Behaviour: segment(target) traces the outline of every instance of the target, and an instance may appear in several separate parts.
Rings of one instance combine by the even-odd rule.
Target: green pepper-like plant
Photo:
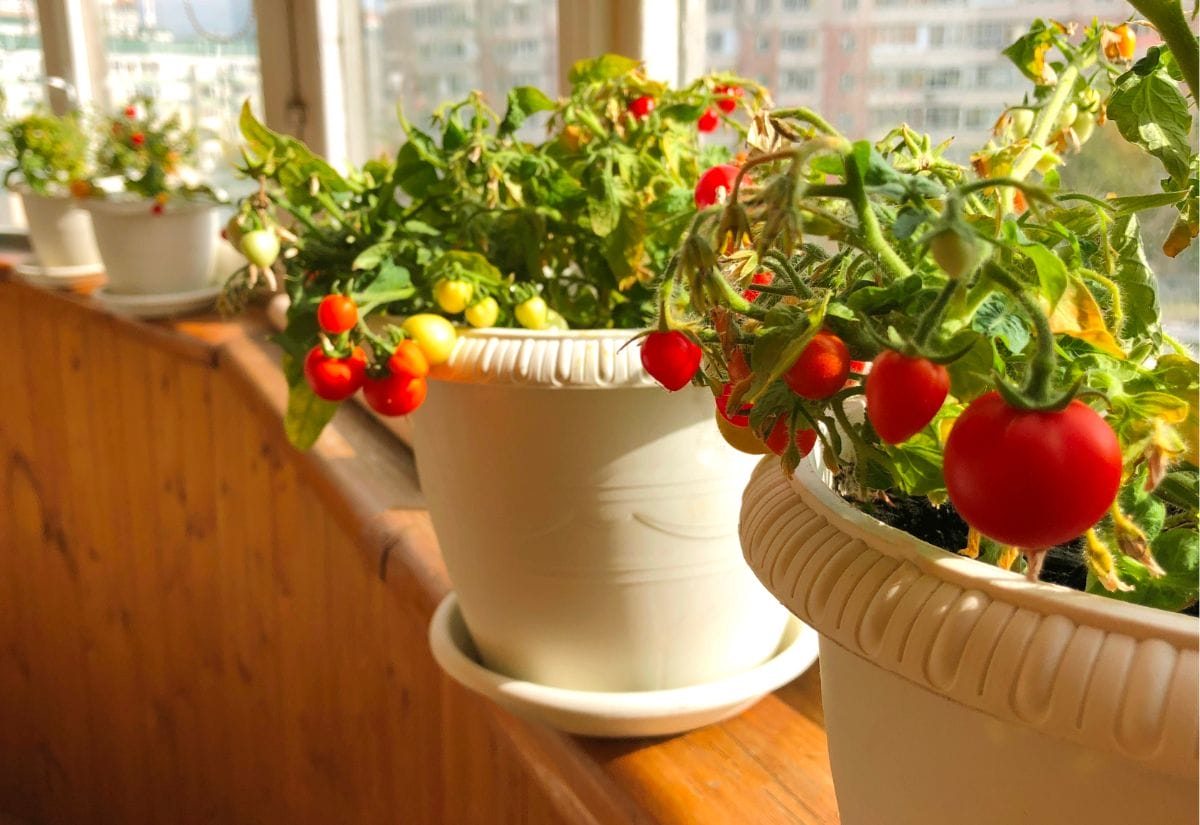
[[[4,173],[3,186],[11,188],[17,178],[29,190],[41,195],[58,195],[86,191],[89,174],[89,141],[78,112],[72,111],[60,117],[44,110],[37,110],[20,118],[6,119],[0,123],[4,138],[0,143],[0,154],[12,157],[13,165]]]

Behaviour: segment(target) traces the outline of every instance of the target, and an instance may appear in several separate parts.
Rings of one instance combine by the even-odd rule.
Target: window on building
[[[856,38],[853,32],[844,32],[841,34],[840,41],[841,47],[844,52],[850,52],[854,50],[856,43]]]
[[[448,5],[443,2],[382,2],[378,0],[347,0],[358,13],[364,82],[359,90],[349,89],[366,120],[366,145],[359,150],[370,156],[394,150],[403,137],[395,109],[400,102],[407,120],[420,127],[428,126],[433,111],[445,101],[460,98],[478,88],[493,107],[502,111],[510,87],[529,84],[555,94],[558,86],[557,0],[474,0]],[[728,47],[720,40],[724,33],[713,31],[704,41],[710,53],[720,53]],[[708,0],[709,12],[732,10],[732,0]],[[477,24],[483,19],[505,21],[492,27]]]
[[[810,32],[800,31],[786,31],[781,33],[780,38],[780,48],[785,51],[806,51],[813,47],[814,41],[814,36]]]
[[[41,47],[41,37],[36,11],[36,3],[31,0],[11,0],[7,3],[0,2],[0,90],[6,113],[10,116],[18,116],[26,114],[46,101],[45,77]]]

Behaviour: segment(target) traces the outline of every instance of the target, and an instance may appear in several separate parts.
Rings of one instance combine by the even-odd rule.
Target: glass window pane
[[[875,0],[871,2],[786,0],[764,5],[755,0],[707,0],[701,36],[686,45],[703,51],[703,60],[685,62],[707,70],[731,70],[763,81],[779,106],[811,106],[853,138],[878,138],[901,121],[930,134],[938,141],[954,136],[949,155],[961,162],[989,139],[993,125],[1007,105],[1021,103],[1028,82],[1000,52],[1038,16],[1087,24],[1093,17],[1118,21],[1137,14],[1128,3],[1115,0],[1081,0],[1067,4],[1045,0]],[[1160,192],[1161,164],[1125,144],[1110,126],[1099,130],[1064,170],[1065,184],[1094,195]],[[1152,243],[1148,252],[1161,280],[1162,301],[1167,317],[1190,343],[1197,344],[1197,245],[1178,258],[1168,259]],[[1163,238],[1177,212],[1170,206],[1145,215],[1147,238]],[[1145,28],[1138,31],[1138,51],[1158,42]],[[776,41],[761,36],[776,32]]]
[[[395,149],[402,137],[395,110],[401,103],[406,117],[416,125],[426,125],[435,109],[444,102],[459,99],[478,88],[493,107],[502,111],[510,87],[532,84],[552,94],[557,94],[557,0],[349,0],[357,12],[361,23],[365,89],[350,89],[347,94],[363,96],[367,132],[366,151],[368,157]]]
[[[102,14],[106,60],[105,88],[108,99],[114,107],[138,95],[155,97],[162,112],[179,111],[185,123],[199,129],[206,138],[201,147],[201,171],[219,187],[237,186],[224,144],[237,142],[237,115],[244,100],[249,99],[257,112],[262,113],[256,22],[251,0],[95,0]]]
[[[41,49],[41,39],[35,2],[31,0],[0,0],[0,94],[5,99],[7,115],[20,116],[28,113],[36,106],[45,102],[44,71]]]

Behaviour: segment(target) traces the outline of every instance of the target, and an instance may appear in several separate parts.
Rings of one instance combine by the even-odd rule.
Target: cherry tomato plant
[[[76,193],[80,184],[85,184],[90,177],[90,157],[87,132],[78,112],[70,112],[60,117],[48,111],[38,110],[19,118],[7,119],[0,108],[0,158],[11,160],[12,165],[4,172],[3,185],[8,188],[16,178],[31,191],[45,195]],[[0,92],[0,105],[4,99]]]
[[[368,401],[379,410],[406,410],[425,396],[390,378],[388,363],[402,341],[416,340],[433,367],[451,357],[455,327],[515,326],[535,330],[644,327],[654,316],[657,298],[650,282],[665,265],[696,212],[692,193],[702,170],[729,159],[728,149],[702,146],[696,122],[707,109],[719,113],[712,127],[745,131],[744,122],[768,102],[763,88],[733,75],[713,73],[679,90],[648,78],[637,60],[610,55],[574,65],[568,95],[556,101],[532,86],[512,89],[499,110],[477,92],[440,107],[427,127],[399,118],[406,140],[394,157],[377,159],[342,174],[295,139],[268,130],[244,107],[240,122],[244,157],[239,171],[260,183],[224,230],[227,238],[245,251],[251,262],[227,282],[222,305],[236,312],[258,291],[273,291],[280,277],[291,300],[287,331],[280,336],[292,394],[285,428],[300,447],[310,445],[337,407],[320,396],[299,366],[315,345],[330,357],[347,357],[355,345],[366,353]],[[325,323],[317,313],[331,294],[356,307],[354,321]]]
[[[1180,219],[1164,246],[1176,254],[1196,234],[1197,162],[1189,141],[1193,115],[1177,77],[1195,78],[1163,45],[1132,56],[1134,22],[1072,29],[1039,20],[1004,52],[1033,83],[1032,90],[999,116],[992,140],[962,165],[946,157],[945,148],[902,124],[875,142],[849,139],[809,108],[780,109],[756,115],[746,136],[746,157],[720,198],[706,196],[660,281],[655,336],[682,335],[704,353],[693,381],[711,387],[722,420],[744,426],[792,472],[815,442],[842,496],[868,510],[904,499],[926,499],[924,507],[954,507],[967,526],[965,546],[947,548],[1037,575],[1049,548],[1062,547],[1088,569],[1088,590],[1177,611],[1197,598],[1197,363],[1163,328],[1137,215],[1144,209],[1174,204]],[[1099,199],[1062,190],[1058,172],[1105,118],[1164,164],[1163,191]],[[734,445],[746,450],[746,434],[723,426]],[[1153,114],[1138,102],[1155,99]]]

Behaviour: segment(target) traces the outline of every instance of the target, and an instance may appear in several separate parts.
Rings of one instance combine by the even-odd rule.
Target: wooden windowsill
[[[837,823],[838,817],[829,770],[817,667],[730,721],[671,738],[609,741],[565,735],[516,718],[489,704],[487,715],[500,734],[512,742],[530,777],[555,801],[565,821],[608,823]],[[411,452],[386,429],[356,405],[345,405],[311,451],[299,455],[286,446],[279,424],[285,407],[286,389],[264,317],[257,311],[231,321],[212,315],[148,323],[109,315],[84,294],[44,291],[5,276],[6,267],[0,254],[0,294],[47,302],[66,302],[102,318],[123,336],[227,373],[240,389],[246,404],[277,432],[280,449],[299,465],[300,471],[344,530],[353,537],[382,582],[389,587],[402,577],[420,586],[395,590],[410,602],[405,608],[424,624],[450,587],[419,488]]]

